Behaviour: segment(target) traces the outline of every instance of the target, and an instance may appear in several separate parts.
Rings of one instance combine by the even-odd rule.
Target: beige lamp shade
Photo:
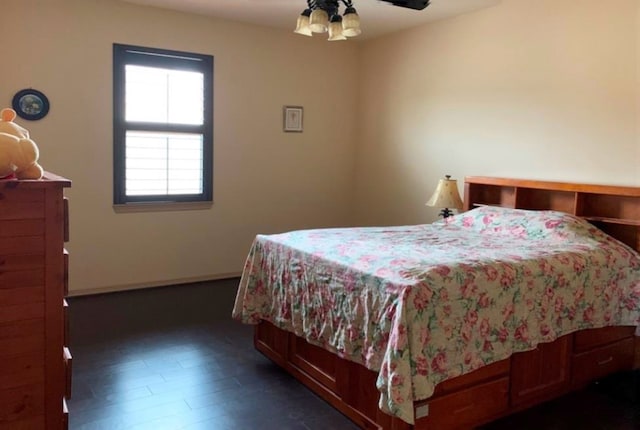
[[[329,17],[327,12],[321,9],[314,9],[310,16],[310,21],[309,26],[310,30],[314,33],[322,33],[327,32],[329,24]]]
[[[345,35],[343,34],[342,23],[341,21],[335,20],[332,18],[329,25],[329,36],[328,41],[338,41],[347,39]]]
[[[296,28],[294,31],[295,33],[307,36],[312,36],[312,32],[310,28],[310,12],[304,11],[298,18]]]
[[[439,208],[448,208],[463,209],[463,203],[458,190],[456,179],[451,179],[448,174],[445,179],[440,179],[436,189],[434,193],[426,204],[428,206]]]
[[[343,34],[347,37],[354,37],[360,35],[361,33],[360,19],[359,16],[354,8],[347,8],[343,17],[342,23],[343,29]]]

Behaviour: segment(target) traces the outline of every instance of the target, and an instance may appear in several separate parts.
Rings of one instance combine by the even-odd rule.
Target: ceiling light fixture
[[[307,7],[298,18],[295,33],[310,36],[314,33],[323,33],[328,32],[328,41],[346,40],[349,37],[354,37],[361,34],[360,19],[355,8],[354,9],[352,0],[307,0]],[[340,3],[344,4],[344,11],[342,15],[340,13]]]
[[[298,18],[295,33],[307,36],[311,36],[315,33],[323,33],[328,32],[328,41],[344,40],[361,34],[360,21],[359,15],[353,5],[352,0],[307,0],[307,7]],[[431,0],[383,0],[396,6],[418,10],[421,10],[429,6]],[[345,6],[344,13],[340,16],[340,3]]]

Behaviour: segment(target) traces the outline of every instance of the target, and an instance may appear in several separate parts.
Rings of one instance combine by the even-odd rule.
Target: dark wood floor
[[[70,402],[70,429],[100,430],[135,429],[141,430],[192,429],[214,430],[221,429],[307,429],[357,429],[353,424],[252,348],[252,328],[232,321],[230,315],[237,282],[231,280],[75,298],[70,299],[71,345],[74,358],[73,381],[73,396]],[[636,372],[610,378],[584,390],[486,426],[483,430],[530,429],[572,430],[577,429],[640,430],[640,397]]]

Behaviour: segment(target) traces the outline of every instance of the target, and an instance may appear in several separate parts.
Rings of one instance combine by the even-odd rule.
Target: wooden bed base
[[[375,385],[377,374],[360,365],[343,359],[290,333],[279,329],[266,321],[256,326],[254,340],[256,348],[295,377],[363,429],[416,430],[469,429],[583,387],[592,381],[616,372],[640,367],[640,338],[634,337],[634,327],[612,327],[581,331],[560,338],[553,342],[539,345],[535,350],[516,354],[509,358],[439,384],[430,399],[414,403],[416,422],[413,426],[378,410],[379,394]],[[535,210],[558,210],[581,216],[636,250],[640,250],[640,187],[607,186],[479,177],[468,177],[465,181],[465,210],[483,204]]]

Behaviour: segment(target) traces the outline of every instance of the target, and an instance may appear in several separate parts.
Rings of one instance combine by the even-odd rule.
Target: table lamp
[[[453,215],[453,211],[449,208],[454,208],[459,210],[463,208],[463,203],[459,193],[456,179],[451,179],[451,175],[446,175],[444,179],[440,179],[436,189],[434,193],[426,204],[428,206],[439,208],[443,208],[439,214],[445,218]]]

